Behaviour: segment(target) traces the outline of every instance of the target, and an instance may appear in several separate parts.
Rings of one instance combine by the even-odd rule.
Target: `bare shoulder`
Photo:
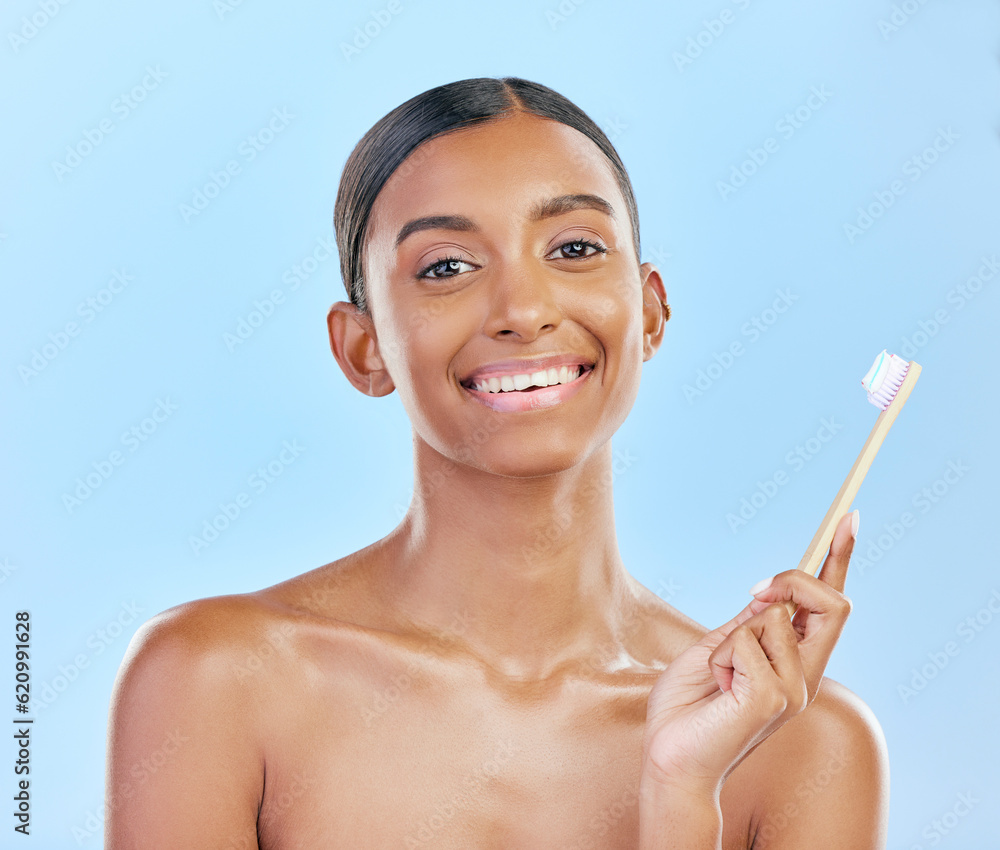
[[[310,634],[320,625],[327,636],[342,623],[337,619],[351,611],[352,586],[356,584],[359,572],[350,568],[354,556],[331,563],[256,592],[203,598],[174,606],[152,617],[139,628],[128,647],[115,688],[115,698],[134,690],[157,689],[163,699],[193,699],[184,695],[200,688],[199,698],[210,696],[217,701],[252,697],[252,701],[242,703],[244,713],[264,700],[268,689],[296,657],[301,657]],[[177,676],[186,682],[186,689],[173,689]],[[284,656],[281,664],[265,662],[276,656]]]
[[[187,685],[187,690],[198,688],[211,691],[219,698],[242,691],[239,665],[261,645],[273,640],[273,632],[282,631],[284,620],[280,607],[253,593],[199,599],[167,609],[144,623],[132,638],[123,661],[115,688],[115,697],[137,689],[161,691],[162,699],[184,699],[184,689],[173,689],[178,675]]]
[[[282,617],[273,605],[251,594],[198,600],[163,611],[142,625],[130,643],[114,686],[109,715],[106,808],[106,846],[111,850],[130,848],[225,846],[229,840],[255,837],[264,773],[260,707],[268,676],[246,674],[248,658],[281,628]]]
[[[735,770],[726,784],[731,796],[741,797],[750,813],[750,833],[754,850],[789,848],[807,846],[821,850],[873,850],[886,846],[888,790],[888,759],[884,735],[871,709],[855,694],[834,680],[825,678],[813,703],[757,747]]]
[[[146,621],[135,634],[124,659],[127,664],[149,662],[155,656],[177,652],[200,655],[209,659],[234,648],[268,621],[274,614],[274,608],[256,594],[236,594],[198,599],[169,608]]]

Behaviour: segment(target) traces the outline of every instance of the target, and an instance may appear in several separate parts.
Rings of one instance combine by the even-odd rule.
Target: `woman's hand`
[[[649,697],[643,751],[643,785],[674,791],[674,798],[716,802],[724,780],[755,746],[812,702],[818,691],[823,673],[851,609],[850,601],[842,594],[857,529],[851,527],[856,512],[841,519],[818,579],[795,569],[775,575],[768,586],[756,590],[752,602],[728,623],[709,633],[673,661],[656,682]],[[789,599],[800,606],[791,620],[781,602]]]

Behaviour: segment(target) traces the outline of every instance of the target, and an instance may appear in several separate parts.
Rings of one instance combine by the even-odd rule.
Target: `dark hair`
[[[441,135],[517,112],[529,113],[560,122],[581,132],[595,143],[608,159],[628,208],[636,256],[640,253],[638,213],[632,186],[624,166],[611,142],[597,124],[571,101],[546,86],[516,77],[465,79],[429,89],[398,106],[383,117],[362,137],[348,158],[343,170],[335,204],[334,225],[343,281],[351,302],[362,312],[370,312],[363,272],[363,252],[372,208],[377,197],[386,183],[412,152],[424,142]]]

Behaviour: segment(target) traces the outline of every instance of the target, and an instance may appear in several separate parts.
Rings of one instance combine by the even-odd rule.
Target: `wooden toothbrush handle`
[[[838,524],[851,505],[864,478],[893,423],[901,410],[920,375],[921,367],[914,361],[909,361],[907,373],[898,391],[887,409],[880,413],[859,455],[797,567],[811,575],[815,575],[828,551]],[[797,607],[792,601],[784,604],[791,616]]]

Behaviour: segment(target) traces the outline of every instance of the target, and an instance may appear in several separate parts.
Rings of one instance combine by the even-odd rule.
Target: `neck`
[[[622,633],[636,606],[635,583],[621,561],[615,532],[612,491],[614,459],[610,442],[585,461],[568,470],[531,479],[496,476],[448,460],[418,439],[415,443],[415,483],[413,500],[403,522],[382,542],[391,550],[374,582],[386,604],[413,627],[456,642],[498,672],[513,679],[543,679],[562,665],[576,665],[598,657],[613,666],[621,659]]]

